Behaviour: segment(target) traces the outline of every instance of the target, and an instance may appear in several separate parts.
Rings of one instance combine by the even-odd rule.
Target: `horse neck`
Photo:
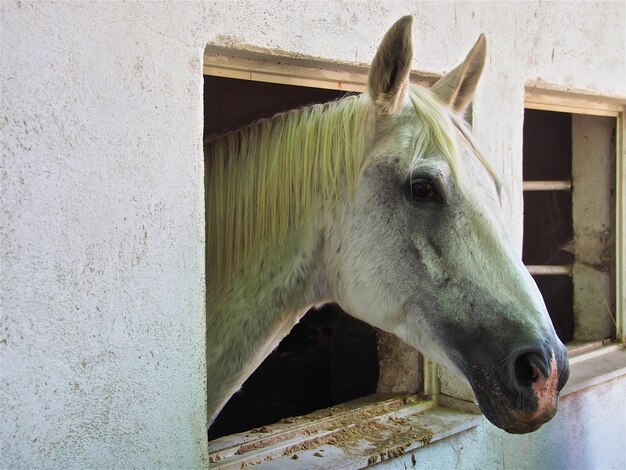
[[[262,121],[241,132],[228,135],[207,147],[207,171],[211,179],[207,184],[207,265],[207,343],[208,411],[210,417],[215,416],[227,400],[289,331],[309,306],[322,303],[329,299],[324,263],[325,225],[330,215],[325,212],[337,210],[337,201],[344,200],[345,192],[354,187],[363,162],[370,108],[366,98],[348,98],[334,104],[297,111],[274,120]],[[286,127],[287,119],[297,118],[298,126]],[[267,186],[259,186],[256,182],[265,182]],[[302,166],[299,161],[312,162]]]
[[[309,307],[326,302],[328,297],[323,262],[324,239],[323,215],[311,220],[306,227],[290,234],[287,241],[266,254],[262,260],[249,266],[245,274],[234,281],[228,288],[227,299],[218,299],[209,287],[207,294],[207,342],[208,414],[210,420],[216,416],[227,401],[299,320]]]

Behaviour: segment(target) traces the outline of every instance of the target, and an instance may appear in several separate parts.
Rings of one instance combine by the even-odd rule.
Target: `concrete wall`
[[[517,243],[521,240],[521,140],[524,85],[529,79],[605,95],[626,96],[624,34],[625,8],[623,3],[530,3],[304,2],[227,2],[133,3],[4,1],[1,5],[2,140],[0,240],[1,267],[1,440],[3,465],[14,468],[157,467],[200,467],[205,465],[203,251],[202,54],[206,44],[247,45],[349,63],[369,62],[384,31],[397,18],[410,12],[416,16],[416,69],[434,72],[449,71],[464,55],[481,31],[489,38],[488,64],[473,111],[478,141],[510,185],[510,216]],[[570,426],[585,426],[600,402],[591,391],[585,421],[573,413]]]

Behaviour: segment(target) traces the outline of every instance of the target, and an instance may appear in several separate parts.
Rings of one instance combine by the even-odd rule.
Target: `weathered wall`
[[[166,468],[177,462],[183,467],[201,466],[205,446],[203,276],[203,203],[201,41],[175,37],[174,23],[185,30],[196,21],[172,16],[165,6],[144,8],[137,4],[69,2],[60,4],[2,2],[2,104],[3,148],[1,205],[2,309],[2,464],[3,468]]]
[[[204,465],[204,271],[201,60],[206,42],[227,45],[245,44],[350,63],[370,61],[383,32],[396,18],[408,13],[415,14],[416,69],[445,72],[462,58],[481,31],[489,38],[489,53],[485,76],[474,107],[474,123],[480,144],[510,184],[510,216],[518,245],[521,233],[521,141],[524,82],[534,80],[606,95],[626,96],[623,3],[516,3],[316,2],[46,3],[2,2],[1,47],[2,72],[1,273],[2,460],[8,467],[200,467]]]

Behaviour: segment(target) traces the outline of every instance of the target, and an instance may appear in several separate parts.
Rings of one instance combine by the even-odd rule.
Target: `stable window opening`
[[[394,396],[410,394],[433,395],[434,388],[429,380],[424,381],[424,370],[431,366],[416,350],[405,345],[398,339],[352,317],[334,303],[308,312],[228,402],[208,431],[209,441],[232,434],[258,429],[271,424],[368,396],[368,403],[376,403]],[[364,70],[343,70],[331,72],[313,68],[218,55],[205,56],[204,79],[204,138],[239,128],[261,118],[268,118],[277,113],[308,105],[327,102],[365,90],[366,76]],[[427,77],[418,77],[418,82],[430,85],[433,80]]]
[[[525,109],[523,131],[524,227],[523,260],[536,281],[545,301],[558,335],[573,348],[580,343],[599,342],[616,339],[615,266],[615,204],[616,118],[609,116],[587,115],[538,109]]]

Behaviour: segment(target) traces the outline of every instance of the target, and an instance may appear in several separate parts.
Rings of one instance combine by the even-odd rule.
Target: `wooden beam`
[[[626,111],[626,97],[611,97],[599,96],[580,91],[565,91],[557,89],[546,84],[537,84],[529,83],[525,88],[525,98],[524,107],[531,109],[564,112],[577,114],[607,116],[617,117],[620,112]]]
[[[572,265],[525,265],[531,275],[559,275],[572,276]]]
[[[560,181],[523,181],[523,191],[570,191],[572,187],[571,180],[562,180]]]

